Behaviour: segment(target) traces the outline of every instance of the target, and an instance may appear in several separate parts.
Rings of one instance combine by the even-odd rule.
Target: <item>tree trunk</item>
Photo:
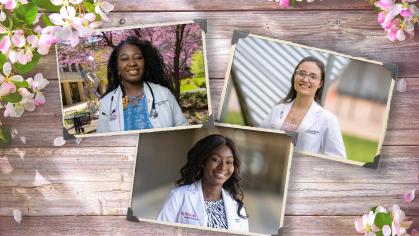
[[[176,38],[175,49],[174,62],[174,66],[173,77],[175,85],[175,97],[177,101],[178,102],[179,102],[180,88],[180,78],[179,74],[180,68],[179,69],[180,60],[181,44],[182,44],[184,28],[185,28],[185,24],[181,24],[183,25],[176,25],[175,32],[176,30]]]

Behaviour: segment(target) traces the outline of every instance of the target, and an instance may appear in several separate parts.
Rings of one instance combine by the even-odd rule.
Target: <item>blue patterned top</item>
[[[129,97],[129,101],[133,101],[128,103],[128,107],[124,112],[124,130],[126,131],[131,130],[148,129],[153,128],[148,116],[148,110],[146,101],[146,99],[147,101],[145,93],[140,102],[139,96],[144,93],[144,88],[143,91],[136,97],[135,98]],[[135,106],[132,105],[133,102]]]

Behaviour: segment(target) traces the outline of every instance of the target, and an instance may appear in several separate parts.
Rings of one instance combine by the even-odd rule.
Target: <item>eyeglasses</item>
[[[298,70],[294,73],[297,79],[302,80],[306,78],[308,76],[308,80],[312,83],[316,83],[320,80],[320,76],[316,75],[318,74],[312,73],[308,75],[307,74],[307,72],[303,70]]]

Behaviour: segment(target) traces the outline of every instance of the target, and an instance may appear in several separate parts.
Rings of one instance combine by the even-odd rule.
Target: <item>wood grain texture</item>
[[[104,23],[100,28],[106,28],[122,26],[119,22],[123,17],[126,22],[123,26],[131,26],[143,24],[150,24],[180,21],[195,19],[208,19],[208,31],[206,35],[207,42],[208,66],[210,78],[224,78],[228,63],[229,51],[234,30],[246,31],[254,34],[293,42],[304,45],[338,52],[349,55],[398,65],[398,77],[419,77],[419,69],[415,64],[419,49],[417,45],[419,37],[415,37],[402,42],[393,42],[384,38],[385,32],[378,23],[376,13],[371,10],[352,11],[300,11],[278,12],[274,11],[228,12],[140,12],[108,13],[109,21]],[[30,74],[43,71],[49,78],[58,78],[55,63],[55,54],[52,46],[50,51]]]
[[[6,148],[0,150],[0,215],[7,215],[17,208],[21,209],[24,215],[122,215],[126,213],[130,201],[136,152],[136,147],[120,147],[104,148],[82,147],[67,147],[63,148]]]
[[[156,11],[157,8],[160,12],[167,11],[233,11],[264,10],[290,10],[313,9],[319,10],[346,9],[373,9],[371,4],[363,0],[339,1],[341,0],[324,0],[321,2],[317,0],[311,3],[301,2],[295,5],[291,4],[287,7],[280,6],[278,2],[265,0],[237,0],[233,1],[217,0],[206,1],[192,0],[179,0],[181,1],[171,0],[167,1],[157,0],[143,1],[139,0],[127,2],[123,0],[109,0],[110,3],[114,4],[115,8],[114,11]]]
[[[213,115],[217,114],[227,66],[232,35],[234,30],[247,31],[258,35],[290,41],[304,45],[335,51],[350,55],[399,65],[399,78],[407,77],[407,90],[404,94],[394,90],[386,136],[382,150],[379,170],[374,170],[295,153],[292,163],[283,235],[361,235],[355,231],[354,220],[367,213],[371,207],[378,205],[392,206],[397,203],[415,223],[411,227],[419,229],[419,200],[407,203],[402,199],[405,192],[419,187],[419,136],[417,102],[419,98],[419,69],[417,62],[419,36],[399,43],[384,38],[385,33],[377,21],[377,16],[366,0],[327,0],[304,3],[284,8],[274,1],[263,0],[211,1],[185,0],[160,0],[140,1],[108,0],[116,6],[101,28],[118,27],[120,19],[124,18],[126,22],[123,26],[161,23],[195,19],[208,19],[207,47],[210,87]],[[0,149],[0,235],[209,235],[234,235],[143,222],[135,223],[126,221],[124,216],[130,200],[135,152],[138,135],[122,135],[110,137],[84,138],[78,147],[73,139],[61,147],[52,147],[53,140],[62,134],[62,120],[56,63],[55,48],[51,47],[49,55],[42,57],[42,61],[29,73],[24,74],[25,79],[40,72],[52,82],[45,88],[46,103],[40,106],[33,112],[25,112],[21,118],[1,118],[2,124],[15,132],[11,147]],[[24,216],[20,228],[11,216],[14,209],[21,209]]]
[[[36,217],[24,216],[20,226],[14,221],[13,217],[0,217],[2,229],[7,232],[9,236],[16,235],[94,235],[165,235],[169,236],[210,235],[219,235],[232,236],[238,234],[221,233],[210,231],[170,226],[145,222],[138,223],[126,221],[125,216],[71,216],[49,217]],[[355,219],[363,216],[360,214],[353,216],[285,216],[284,223],[284,236],[289,235],[320,236],[334,236],[338,235],[353,236],[359,236],[360,234],[356,232],[354,225]],[[419,227],[419,217],[407,215],[411,221],[415,222],[408,231],[410,233],[411,230]]]

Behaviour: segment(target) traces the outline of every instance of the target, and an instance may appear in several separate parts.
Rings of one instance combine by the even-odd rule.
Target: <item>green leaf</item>
[[[17,17],[17,14],[13,14],[12,21],[13,19],[13,25],[18,26],[16,27],[20,27],[23,26],[24,22]]]
[[[100,14],[95,13],[96,17],[94,21],[96,22],[97,21],[102,21],[102,16],[101,18]]]
[[[83,2],[83,4],[88,12],[95,13],[95,9],[94,5],[88,2]]]
[[[2,70],[3,66],[7,61],[7,57],[1,52],[0,53],[0,70]]]
[[[27,5],[31,5],[28,10],[25,16],[24,22],[28,25],[32,24],[35,20],[38,13],[38,10],[36,5],[34,4],[28,3],[30,4],[25,4]]]
[[[371,209],[372,212],[375,213],[375,211],[377,207],[378,206],[374,207]]]
[[[376,236],[384,236],[382,232],[382,230],[378,232],[376,232]]]
[[[28,64],[23,65],[19,63],[15,63],[16,68],[19,73],[25,73],[29,71],[36,65],[40,58],[40,54],[36,51],[34,51],[33,54],[32,61],[27,63]]]
[[[11,18],[7,18],[9,19],[9,29],[11,32],[13,25],[13,20]]]
[[[84,2],[90,2],[88,3],[94,4],[94,1],[92,0],[88,0]]]
[[[33,0],[33,3],[37,5],[39,8],[46,9],[46,10],[59,13],[61,8],[61,6],[56,6],[53,4],[52,4],[50,0]]]
[[[47,26],[55,26],[55,24],[54,24],[50,21],[49,17],[44,14],[43,13],[43,18],[42,18],[44,22]]]
[[[4,126],[0,126],[0,138],[1,142],[0,143],[0,147],[5,147],[10,145],[11,144],[12,136],[11,132],[5,127]]]
[[[382,11],[381,8],[378,7],[374,5],[374,10],[377,14],[378,13]]]
[[[20,95],[18,91],[14,93],[12,93],[10,94],[5,96],[5,100],[8,102],[13,103],[18,103],[22,100],[22,96]]]
[[[38,11],[37,7],[36,5],[32,3],[28,3],[28,4],[21,5],[14,15],[18,16],[16,17],[28,25],[32,24],[33,22],[36,18]]]
[[[380,212],[378,213],[377,213],[374,220],[374,224],[380,229],[382,229],[384,225],[390,225],[390,227],[392,223],[392,219],[391,217],[388,213]]]
[[[16,87],[21,88],[26,88],[30,85],[29,84],[26,80],[24,80],[21,82],[13,81],[13,83],[14,83]]]
[[[291,0],[291,4],[295,5],[296,3],[297,5],[297,1],[295,0]]]

